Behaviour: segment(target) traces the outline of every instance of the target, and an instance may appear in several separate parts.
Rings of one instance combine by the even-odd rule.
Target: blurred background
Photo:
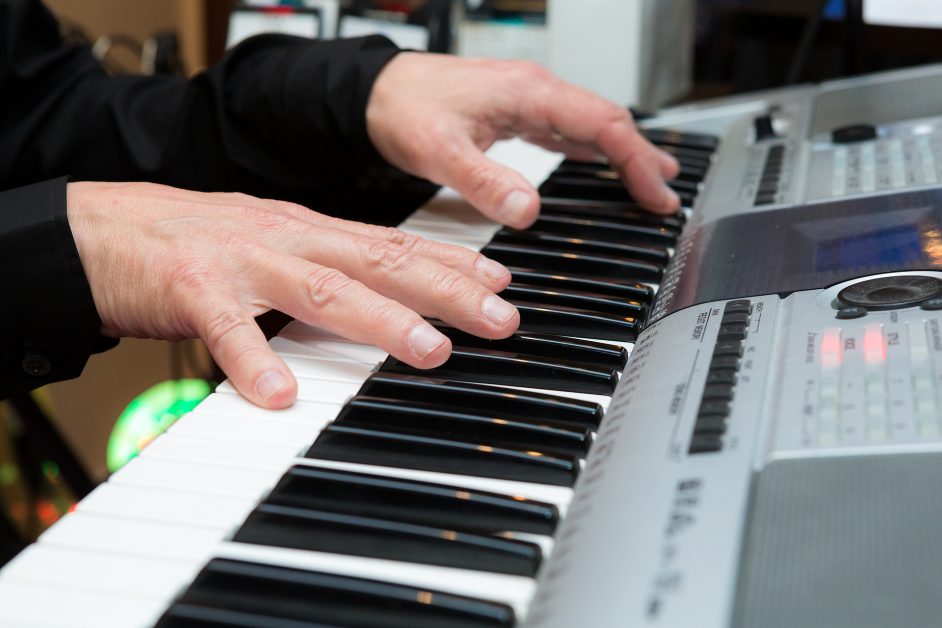
[[[621,103],[649,111],[674,103],[939,61],[942,57],[942,4],[936,0],[617,0],[265,0],[138,0],[131,5],[120,0],[45,0],[62,21],[63,34],[76,44],[91,46],[110,73],[167,73],[190,75],[220,59],[228,47],[253,34],[274,31],[324,38],[382,32],[403,47],[462,55],[530,59]],[[0,564],[68,510],[73,503],[204,397],[220,377],[201,344],[124,340],[116,350],[93,357],[81,379],[56,384],[0,404]]]

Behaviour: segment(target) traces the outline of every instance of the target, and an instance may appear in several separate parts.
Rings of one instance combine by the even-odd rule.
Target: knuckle
[[[348,289],[354,283],[351,279],[338,270],[330,268],[319,268],[309,272],[305,278],[304,283],[311,302],[317,308],[323,308],[331,304],[340,292]]]
[[[461,273],[449,270],[438,274],[430,280],[429,285],[430,293],[434,295],[435,302],[446,308],[453,308],[476,292],[471,288],[470,283]]]
[[[411,252],[407,249],[393,242],[385,240],[376,240],[368,245],[364,252],[366,264],[372,267],[384,269],[393,272],[398,271],[406,265],[412,256]]]
[[[303,205],[297,203],[285,201],[273,201],[274,205],[273,205],[278,211],[282,212],[288,216],[298,218],[302,218],[312,213],[311,210]]]
[[[212,271],[201,259],[195,256],[191,256],[178,259],[173,263],[168,278],[169,286],[172,291],[188,294],[197,294],[203,291],[212,281]]]
[[[499,187],[500,174],[496,170],[488,164],[477,164],[468,168],[466,173],[467,179],[470,183],[470,194],[475,198],[479,198],[490,193]]]
[[[218,347],[229,343],[229,339],[233,337],[246,323],[244,316],[240,313],[231,309],[227,309],[214,314],[210,317],[206,323],[204,333],[204,338],[207,344],[211,347]]]
[[[415,251],[423,241],[420,237],[403,231],[397,228],[389,227],[385,233],[387,241],[399,247],[408,251]]]
[[[239,209],[241,215],[255,227],[270,229],[284,226],[290,222],[293,218],[287,213],[274,210],[270,208],[242,205]]]
[[[544,67],[537,63],[525,60],[509,61],[508,63],[509,74],[514,78],[522,80],[527,80],[542,79],[549,75],[548,71]]]

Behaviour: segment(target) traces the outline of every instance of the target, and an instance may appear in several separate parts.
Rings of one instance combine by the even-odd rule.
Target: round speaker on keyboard
[[[929,299],[935,298],[942,294],[942,280],[936,277],[917,275],[897,275],[880,277],[864,280],[842,289],[837,296],[838,301],[845,306],[860,307],[870,310],[886,310],[904,308],[917,305]]]

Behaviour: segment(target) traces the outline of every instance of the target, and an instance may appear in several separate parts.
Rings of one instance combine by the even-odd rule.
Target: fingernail
[[[530,196],[524,192],[516,190],[508,194],[499,210],[499,216],[504,222],[511,223],[517,223],[526,213],[530,203]]]
[[[420,358],[424,358],[442,345],[447,340],[446,337],[430,325],[424,323],[416,326],[411,332],[408,339],[408,343],[413,353]]]
[[[255,389],[257,394],[261,400],[266,401],[280,391],[285,388],[288,383],[287,379],[279,371],[265,371],[256,381]]]
[[[482,308],[486,318],[495,325],[502,326],[512,318],[517,311],[513,305],[494,295],[490,295],[484,299]]]
[[[503,279],[510,275],[509,270],[501,264],[488,258],[482,256],[477,259],[476,267],[478,271],[493,281],[498,281]]]

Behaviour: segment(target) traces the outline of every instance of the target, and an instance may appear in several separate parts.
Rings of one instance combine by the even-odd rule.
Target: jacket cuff
[[[79,376],[90,354],[114,346],[117,341],[100,336],[101,324],[68,222],[67,214],[66,177],[0,192],[0,287],[6,305],[0,315],[0,396],[31,389],[49,383]]]

